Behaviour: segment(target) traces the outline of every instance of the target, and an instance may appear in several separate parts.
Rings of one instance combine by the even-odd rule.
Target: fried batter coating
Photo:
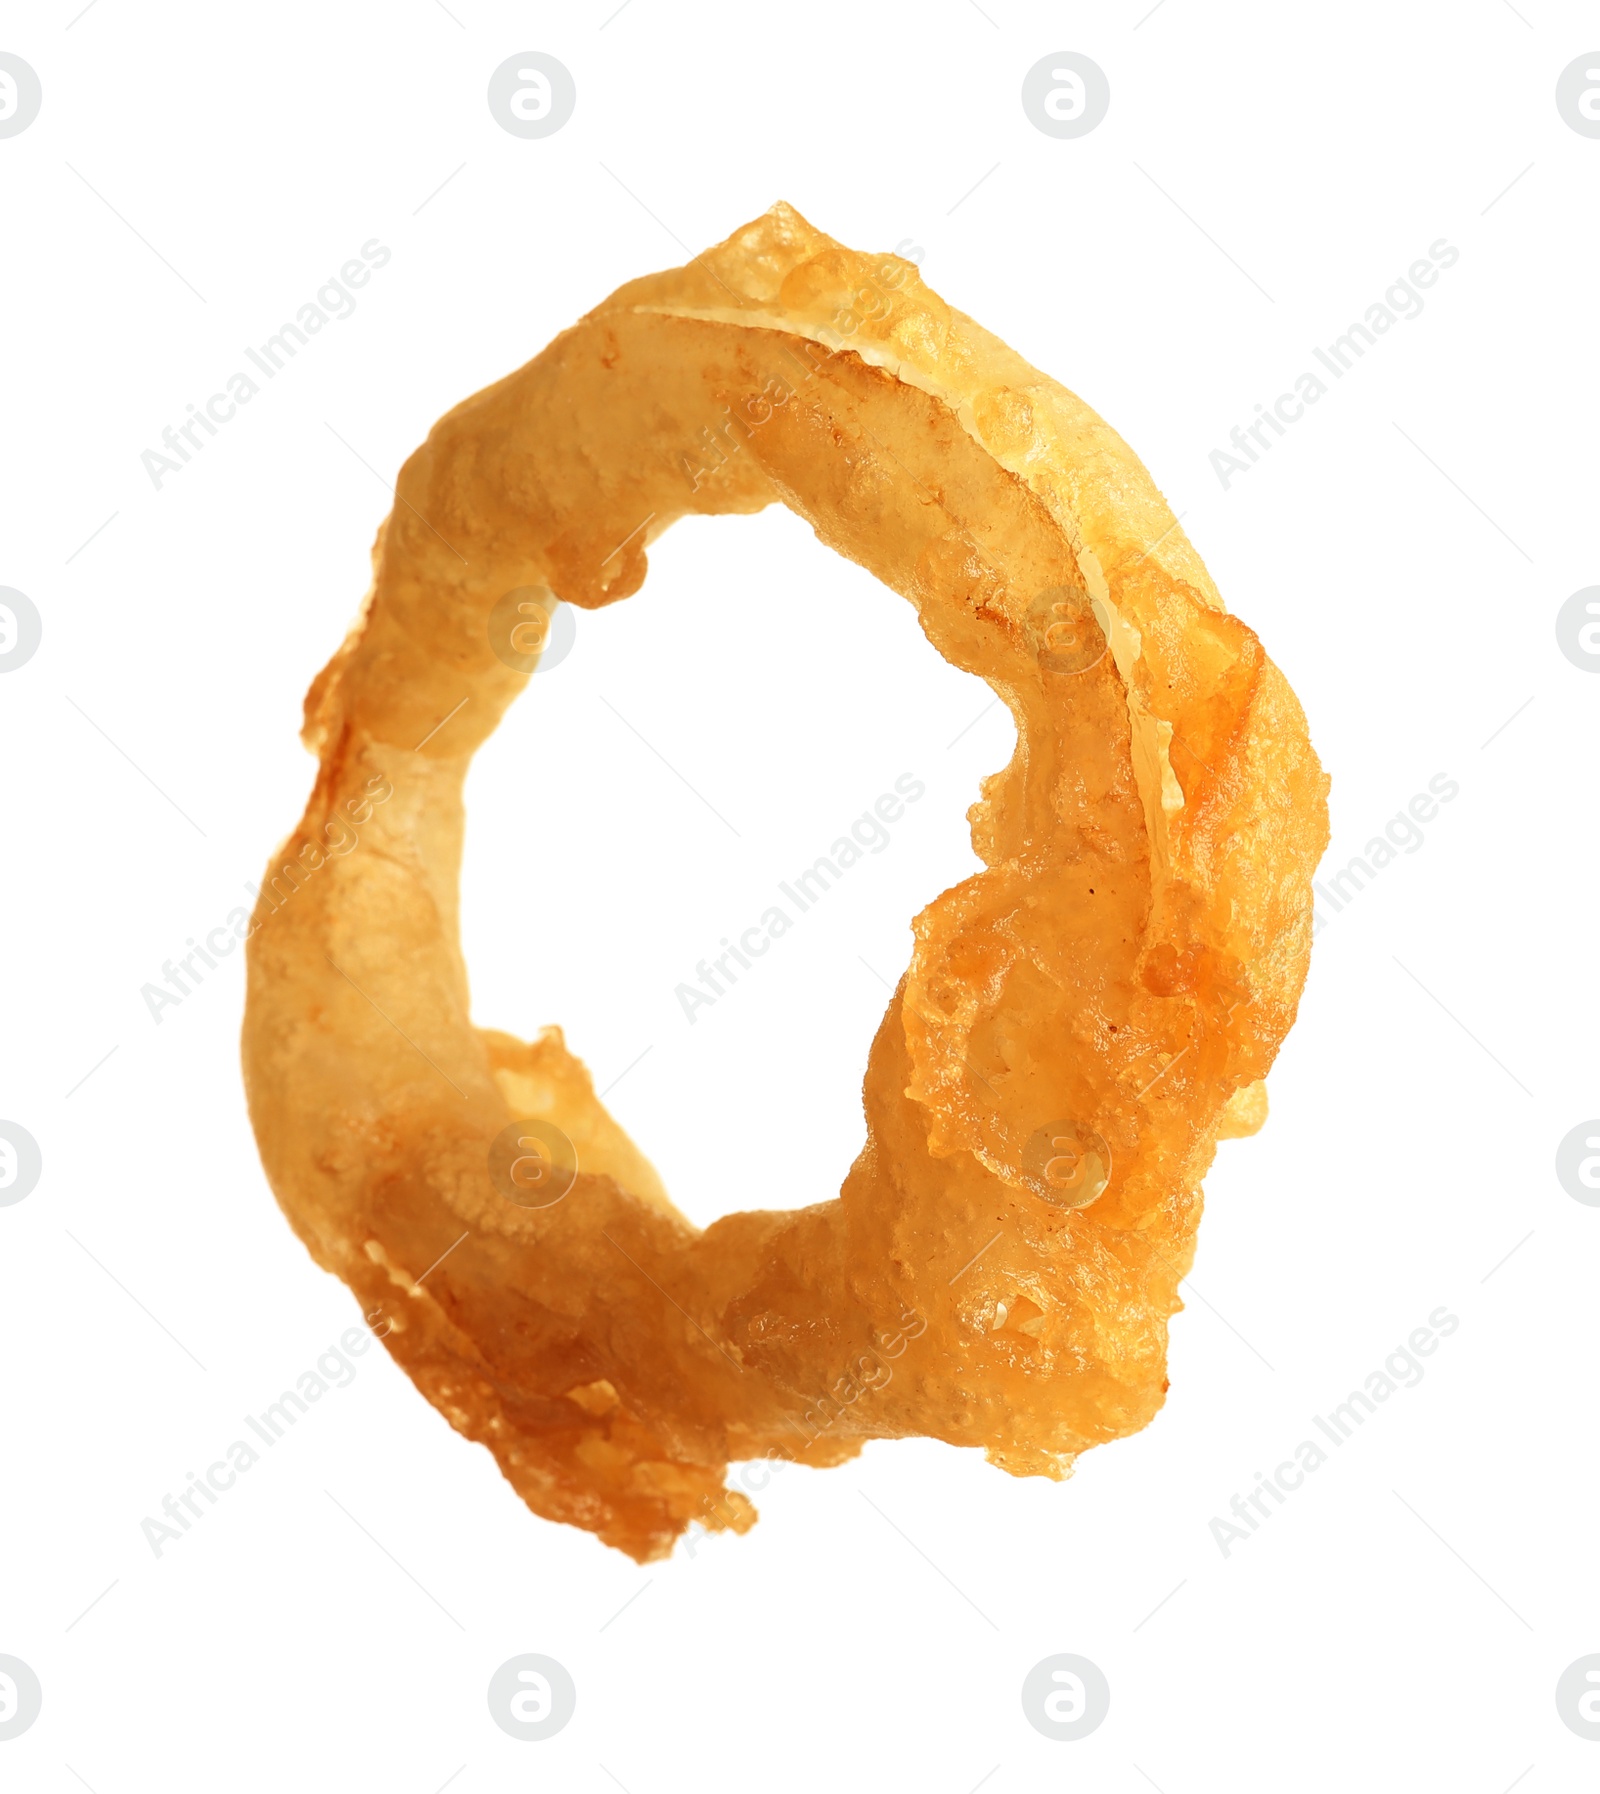
[[[627,284],[524,367],[450,411],[403,468],[360,621],[307,696],[305,738],[322,765],[301,826],[269,868],[251,942],[243,1059],[253,1122],[272,1188],[316,1262],[346,1280],[400,1365],[457,1430],[485,1444],[533,1511],[592,1531],[642,1562],[666,1554],[690,1521],[745,1530],[755,1510],[723,1485],[728,1462],[767,1456],[833,1465],[871,1439],[922,1435],[975,1447],[1012,1474],[1067,1475],[1079,1452],[1144,1427],[1164,1400],[1166,1344],[1216,1142],[1261,1125],[1265,1075],[1294,1017],[1312,941],[1310,877],[1327,840],[1326,786],[1296,698],[1249,628],[1226,613],[1205,569],[1133,452],[1090,408],[932,293],[909,262],[848,251],[781,204],[687,266]],[[473,1026],[456,920],[468,760],[528,678],[494,652],[487,621],[505,593],[535,586],[592,609],[638,590],[650,542],[686,513],[751,512],[777,500],[910,602],[939,653],[990,682],[1016,719],[1017,750],[969,814],[982,871],[934,899],[914,920],[914,952],[872,1044],[863,1092],[868,1140],[836,1198],[796,1212],[738,1212],[700,1231],[679,1214],[553,1027],[530,1044]],[[561,1200],[539,1208],[506,1199],[489,1151],[512,1122],[555,1124],[575,1145],[578,1174]],[[359,849],[324,855],[337,816],[361,820]]]

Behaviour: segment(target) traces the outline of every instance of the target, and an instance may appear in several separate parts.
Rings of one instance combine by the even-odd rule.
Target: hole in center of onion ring
[[[912,953],[911,919],[939,893],[980,869],[965,816],[984,776],[1006,765],[1016,742],[1010,714],[982,680],[948,664],[924,637],[912,604],[827,548],[785,507],[752,516],[684,519],[650,548],[650,573],[638,594],[597,612],[575,612],[575,639],[561,664],[531,681],[476,757],[468,781],[461,920],[476,1022],[527,1038],[557,1022],[612,1113],[661,1174],[671,1200],[698,1225],[743,1208],[794,1208],[833,1198],[864,1140],[860,1087],[870,1042]]]

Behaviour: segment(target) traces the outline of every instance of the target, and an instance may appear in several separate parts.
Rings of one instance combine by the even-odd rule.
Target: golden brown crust
[[[1063,1475],[1078,1452],[1147,1423],[1164,1396],[1166,1342],[1216,1140],[1260,1125],[1265,1073],[1294,1015],[1311,943],[1309,878],[1326,839],[1325,784],[1294,696],[1249,629],[1231,616],[1137,458],[1089,408],[931,293],[909,263],[847,251],[781,205],[688,266],[626,285],[522,369],[448,413],[403,468],[362,619],[307,698],[306,739],[323,763],[305,818],[281,857],[315,873],[267,883],[252,940],[244,1058],[253,1119],[273,1188],[312,1254],[381,1315],[390,1350],[457,1429],[488,1444],[525,1501],[643,1559],[664,1553],[691,1519],[744,1529],[754,1510],[722,1489],[727,1462],[771,1453],[814,1464],[840,1462],[869,1438],[923,1434],[984,1449],[1008,1471]],[[981,870],[916,917],[914,956],[874,1040],[864,1088],[869,1137],[838,1198],[794,1213],[746,1212],[695,1230],[603,1107],[555,1029],[528,1045],[473,1027],[456,930],[462,784],[471,754],[525,681],[490,650],[486,619],[503,592],[537,584],[590,608],[637,590],[648,544],[682,514],[751,511],[779,499],[913,603],[936,649],[990,681],[1017,720],[1018,748],[971,813]],[[507,1202],[488,1174],[488,1148],[510,1120],[553,1121],[578,1144],[578,1180],[554,1208]],[[1088,1206],[1067,1207],[1038,1142],[1065,1121],[1109,1161],[1109,1181]],[[326,855],[324,828],[366,804],[359,849]],[[464,1234],[424,1286],[413,1279]]]

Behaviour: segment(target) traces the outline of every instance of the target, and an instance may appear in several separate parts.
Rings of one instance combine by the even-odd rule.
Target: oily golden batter
[[[403,468],[360,621],[308,695],[305,738],[322,763],[305,817],[270,869],[250,946],[244,1059],[252,1116],[272,1188],[315,1259],[349,1284],[416,1385],[459,1431],[487,1445],[527,1505],[644,1559],[665,1554],[691,1519],[745,1529],[754,1510],[723,1488],[728,1462],[768,1455],[837,1464],[870,1439],[923,1435],[982,1449],[1006,1471],[1063,1476],[1083,1449],[1142,1428],[1164,1400],[1166,1343],[1216,1141],[1261,1125],[1264,1077],[1295,1015],[1311,941],[1310,875],[1327,839],[1324,779],[1294,695],[1249,628],[1231,616],[1138,459],[1086,405],[937,297],[908,262],[846,250],[781,204],[687,266],[627,284],[520,370],[450,411]],[[547,611],[552,596],[592,609],[639,589],[650,543],[685,513],[751,512],[779,500],[909,601],[940,654],[989,681],[1016,719],[1017,750],[970,813],[982,869],[915,917],[913,953],[871,1046],[864,1086],[868,1141],[836,1197],[795,1212],[735,1213],[701,1231],[679,1214],[553,1027],[529,1044],[473,1026],[456,921],[468,761],[528,678],[489,627],[509,593]],[[357,848],[330,852],[328,831],[366,798]],[[537,952],[538,873],[526,896]],[[316,875],[269,883],[291,861]],[[569,855],[548,876],[582,877]]]

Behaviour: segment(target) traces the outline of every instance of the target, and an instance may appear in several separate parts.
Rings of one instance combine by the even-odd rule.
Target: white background
[[[0,1361],[5,1368],[0,1648],[38,1671],[44,1714],[0,1759],[17,1789],[673,1790],[713,1787],[1141,1790],[1594,1788],[1600,1750],[1560,1724],[1555,1678],[1600,1643],[1594,1443],[1600,1217],[1557,1184],[1556,1143],[1600,1108],[1594,1056],[1594,750],[1600,683],[1557,652],[1555,610],[1596,577],[1592,360],[1600,144],[1565,127],[1552,98],[1558,72],[1600,38],[1594,9],[1563,0],[1314,6],[933,0],[764,10],[742,0],[521,7],[481,0],[235,7],[13,0],[0,39],[42,77],[40,118],[0,147],[6,357],[0,578],[39,606],[43,649],[0,685],[6,855],[0,1110],[42,1143],[40,1186],[0,1216]],[[281,1221],[258,1165],[238,1082],[241,955],[155,1024],[139,988],[235,907],[301,809],[313,767],[297,740],[300,697],[351,621],[394,470],[444,408],[522,362],[615,285],[713,243],[781,196],[854,247],[918,246],[930,284],[1100,409],[1142,454],[1220,585],[1293,681],[1332,779],[1336,867],[1442,772],[1461,793],[1321,934],[1262,1136],[1221,1149],[1160,1418],[1055,1486],[926,1442],[874,1445],[846,1468],[775,1476],[752,1535],[706,1539],[645,1570],[586,1535],[536,1519],[377,1351],[158,1561],[139,1527],[357,1317]],[[464,915],[478,1020],[527,1034],[555,1019],[693,1217],[831,1196],[860,1143],[864,1054],[922,904],[975,866],[962,814],[1012,745],[1004,710],[932,653],[906,607],[778,511],[675,528],[637,599],[578,622],[573,655],[534,683],[472,772]],[[689,1026],[672,988],[907,771],[928,795],[743,984]],[[334,324],[158,492],[138,459],[372,237],[393,255]],[[1208,1525],[1442,1304],[1461,1320],[1426,1369],[1226,1559]],[[1460,261],[1259,464],[1225,491],[1207,460],[1441,237]],[[577,1718],[549,1743],[516,1743],[490,1723],[484,1689],[503,1659],[551,1654],[577,1679]],[[1091,1657],[1111,1681],[1111,1717],[1083,1743],[1041,1738],[1018,1701],[1026,1670],[1062,1650]],[[578,83],[574,119],[542,142],[508,136],[484,103],[492,68],[526,48],[559,56]],[[1035,131],[1018,100],[1028,67],[1061,48],[1093,56],[1111,80],[1110,116],[1076,142]]]

